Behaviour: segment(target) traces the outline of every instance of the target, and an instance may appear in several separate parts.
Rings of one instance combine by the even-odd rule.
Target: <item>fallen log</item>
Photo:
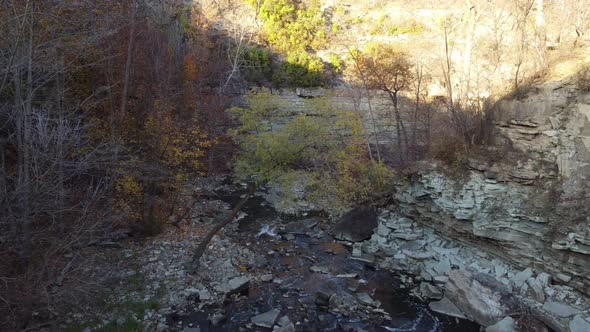
[[[208,232],[204,239],[201,242],[194,252],[191,264],[189,268],[190,272],[192,273],[196,272],[199,266],[199,262],[213,236],[234,219],[239,211],[252,195],[254,194],[256,187],[255,185],[251,185],[249,189],[247,194],[241,199],[230,213],[225,219]]]

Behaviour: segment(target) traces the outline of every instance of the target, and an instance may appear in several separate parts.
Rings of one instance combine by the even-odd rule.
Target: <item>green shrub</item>
[[[281,66],[280,70],[273,75],[273,84],[278,87],[284,86],[295,87],[315,87],[325,85],[324,70],[324,65],[320,58],[304,51],[289,54],[286,60]]]
[[[263,22],[263,28],[264,34],[273,51],[282,55],[287,58],[276,71],[272,73],[270,57],[267,50],[259,49],[249,50],[244,57],[245,67],[252,69],[246,71],[246,79],[260,85],[271,78],[273,85],[280,87],[284,86],[297,87],[311,87],[323,85],[325,81],[324,76],[324,65],[318,57],[309,53],[310,50],[316,49],[326,41],[326,23],[321,11],[319,1],[315,0],[309,1],[307,5],[300,1],[292,0],[245,0],[252,6],[259,9],[258,15]],[[333,25],[331,29],[338,29],[337,25]]]
[[[243,61],[244,74],[247,81],[262,85],[266,82],[269,82],[272,78],[272,71],[270,54],[268,50],[260,47],[255,46],[253,47],[249,47],[244,53],[242,61]]]
[[[318,1],[312,1],[306,6],[301,2],[293,0],[262,0],[259,10],[259,17],[264,21],[263,30],[268,41],[274,50],[284,54],[309,48],[315,48],[321,45],[326,36],[324,29],[326,24],[320,9],[320,5]],[[247,0],[255,8],[258,4],[256,0]]]
[[[376,35],[385,34],[385,32],[390,23],[389,22],[390,19],[388,15],[380,15],[374,22],[372,26],[370,27],[369,34],[372,35]]]
[[[400,24],[396,24],[392,22],[388,15],[382,15],[376,19],[374,25],[369,29],[369,34],[374,35],[387,35],[391,36],[407,34],[415,34],[422,33],[425,28],[422,24],[414,20],[405,21]]]
[[[330,54],[328,57],[329,63],[332,69],[335,73],[341,73],[343,70],[343,65],[341,59],[335,54]]]
[[[331,29],[332,33],[337,33],[339,31],[339,27],[338,24],[334,23],[333,22],[332,27]]]
[[[389,26],[389,32],[388,30],[389,35],[414,34],[418,34],[423,32],[425,28],[423,25],[418,22],[414,20],[410,20],[410,21],[403,22],[400,26],[394,25]]]
[[[307,116],[303,114],[290,118],[285,122],[273,99],[267,94],[260,93],[246,96],[250,109],[231,109],[239,125],[230,133],[242,150],[237,155],[235,166],[235,174],[240,178],[246,180],[254,180],[260,183],[280,183],[282,188],[288,188],[304,178],[306,192],[313,201],[328,208],[337,208],[356,205],[367,201],[373,193],[383,191],[390,187],[394,174],[391,170],[383,164],[369,159],[367,152],[366,134],[362,119],[358,113],[342,111],[331,108],[328,99],[318,98],[305,103],[318,116]],[[286,204],[290,200],[292,191],[285,190],[281,198]]]

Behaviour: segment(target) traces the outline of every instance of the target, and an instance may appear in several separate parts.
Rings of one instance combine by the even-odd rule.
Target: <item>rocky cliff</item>
[[[590,94],[583,93],[573,79],[546,84],[532,90],[524,98],[507,100],[498,103],[494,117],[495,145],[487,154],[475,155],[468,160],[468,168],[460,174],[448,172],[438,164],[424,164],[408,184],[397,189],[395,196],[401,214],[410,217],[423,226],[434,229],[444,236],[490,254],[520,269],[532,268],[538,275],[550,274],[556,284],[566,285],[566,289],[573,289],[590,296],[590,201],[589,193],[590,161]],[[552,296],[546,287],[536,297],[537,303],[549,303]]]
[[[423,167],[415,181],[398,192],[396,196],[404,213],[411,216],[449,236],[478,246],[521,267],[531,267],[563,276],[567,280],[572,277],[571,286],[590,295],[590,218],[588,214],[590,165],[590,94],[582,94],[572,80],[548,84],[540,87],[521,100],[500,101],[496,111],[497,142],[503,146],[495,157],[469,159],[469,170],[459,177],[446,175],[432,165]]]
[[[556,330],[567,331],[574,322],[589,324],[584,315],[577,316],[588,307],[583,299],[590,295],[590,140],[590,94],[580,87],[574,75],[533,87],[525,93],[498,102],[492,115],[492,144],[470,154],[461,166],[452,170],[436,162],[422,162],[411,180],[396,187],[394,197],[396,202],[395,217],[385,214],[370,240],[354,247],[353,255],[362,260],[375,261],[379,266],[414,273],[435,286],[420,286],[420,292],[431,298],[439,298],[443,295],[436,287],[447,283],[450,270],[473,268],[480,273],[493,275],[500,284],[509,286],[511,292],[529,300],[547,317],[556,317],[554,321],[543,321]],[[274,96],[284,103],[285,110],[294,113],[309,112],[308,100],[322,95],[330,104],[367,113],[369,106],[367,98],[346,89],[316,90],[279,91]],[[372,104],[378,116],[378,131],[387,130],[387,123],[379,121],[387,117],[384,98],[376,94]],[[575,306],[575,315],[561,316],[563,306]],[[506,311],[482,325],[487,325],[511,314],[510,309]],[[372,129],[367,119],[367,130]]]

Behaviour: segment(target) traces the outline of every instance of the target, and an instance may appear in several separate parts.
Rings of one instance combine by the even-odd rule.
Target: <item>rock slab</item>
[[[581,315],[577,315],[570,321],[569,326],[570,332],[586,332],[590,331],[590,322],[584,319]]]
[[[455,304],[450,301],[447,297],[443,297],[440,301],[429,302],[429,307],[432,311],[453,317],[464,319],[467,318]]]
[[[580,310],[566,304],[558,302],[552,301],[548,301],[543,305],[543,309],[551,314],[556,316],[559,317],[570,317],[580,313]]]
[[[249,278],[244,276],[240,276],[229,280],[229,281],[226,287],[226,295],[230,295],[240,293],[248,289],[249,288],[250,280]]]
[[[496,280],[492,276],[470,270],[454,270],[449,273],[449,280],[446,286],[446,296],[469,318],[486,327],[490,326],[495,324],[510,314],[518,311],[518,303],[507,287]]]
[[[275,323],[277,320],[280,313],[281,312],[277,309],[273,309],[271,310],[266,312],[255,316],[250,319],[253,324],[261,327],[272,328]]]
[[[493,325],[486,328],[485,332],[516,332],[516,326],[515,321],[513,318],[509,317],[505,317],[504,319]]]

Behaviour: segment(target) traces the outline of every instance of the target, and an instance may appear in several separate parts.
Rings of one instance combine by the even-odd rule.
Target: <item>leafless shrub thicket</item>
[[[207,155],[210,141],[222,139],[225,118],[219,109],[225,107],[226,100],[214,91],[225,71],[222,61],[215,62],[219,69],[204,65],[211,48],[191,47],[186,40],[190,39],[198,46],[209,43],[201,29],[203,24],[196,9],[186,10],[182,1],[153,2],[140,0],[106,1],[48,0],[0,0],[0,204],[0,330],[22,330],[38,323],[49,323],[65,304],[81,299],[90,280],[81,280],[81,267],[85,262],[79,249],[111,239],[116,226],[143,225],[147,219],[160,223],[176,211],[184,180],[227,160],[227,147],[215,156]]]
[[[104,32],[99,29],[93,32],[83,26],[89,17],[81,14],[76,19],[69,15],[72,3],[21,1],[3,1],[0,7],[3,34],[0,38],[0,266],[0,314],[3,318],[0,329],[11,330],[21,329],[27,324],[34,312],[49,312],[54,302],[54,287],[68,281],[77,264],[62,259],[64,254],[99,240],[108,231],[113,214],[104,208],[105,194],[110,186],[108,178],[104,176],[108,157],[109,143],[89,144],[89,132],[95,129],[84,117],[83,111],[101,91],[89,91],[80,98],[73,98],[72,75],[82,70],[83,63],[95,56],[94,49],[84,49]]]

